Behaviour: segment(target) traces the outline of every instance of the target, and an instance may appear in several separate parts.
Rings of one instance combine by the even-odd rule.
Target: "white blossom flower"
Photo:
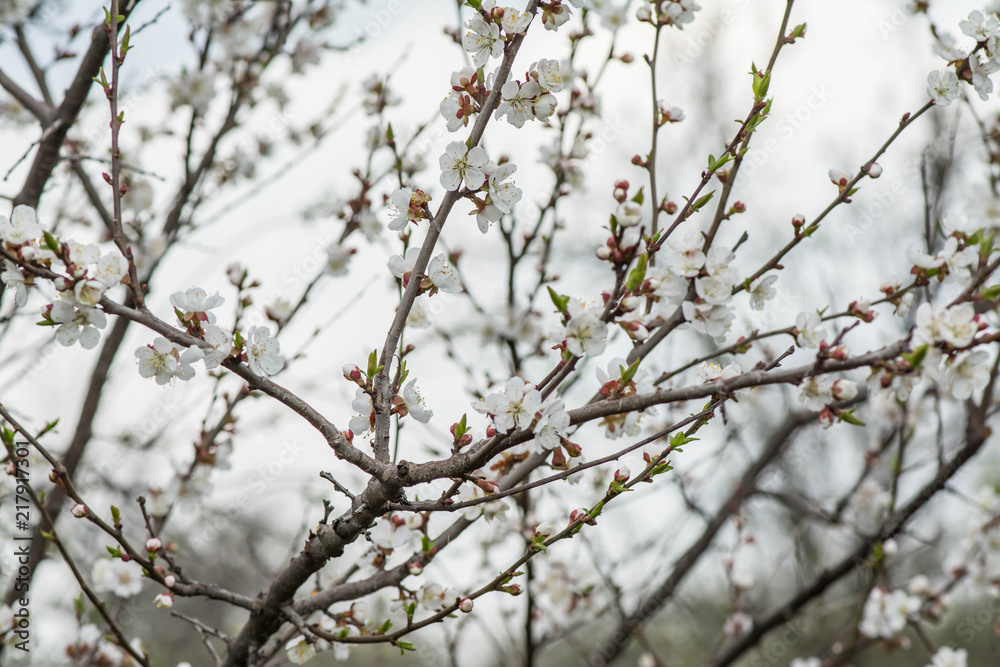
[[[686,232],[676,236],[672,235],[668,240],[669,251],[667,255],[667,265],[671,271],[680,276],[689,277],[697,276],[706,262],[706,257],[702,249],[703,239],[700,234]]]
[[[83,279],[75,283],[73,292],[75,301],[82,306],[92,307],[98,303],[106,290],[107,286],[97,280]]]
[[[664,3],[662,9],[664,16],[668,19],[669,23],[682,30],[684,24],[694,21],[694,12],[702,8],[693,0],[671,0],[671,2]]]
[[[730,284],[712,276],[704,276],[695,279],[695,283],[696,291],[699,297],[709,304],[721,306],[729,302],[732,297],[732,288]]]
[[[492,414],[494,423],[498,431],[506,432],[513,428],[524,429],[530,426],[541,406],[541,400],[540,393],[530,384],[518,377],[513,377],[506,382],[504,391],[490,394],[485,399],[488,413]]]
[[[385,550],[391,550],[406,547],[412,545],[419,534],[407,527],[405,523],[398,524],[391,520],[382,519],[377,522],[375,526],[369,533],[372,543]]]
[[[299,665],[304,664],[317,655],[314,645],[307,642],[305,636],[299,635],[285,644],[286,655],[289,661]]]
[[[354,249],[346,247],[337,242],[333,242],[326,249],[327,260],[323,270],[330,275],[335,276],[341,276],[348,274],[348,266],[350,258],[354,253]]]
[[[79,341],[83,349],[94,349],[100,340],[99,329],[103,329],[108,322],[104,311],[94,308],[76,305],[64,300],[53,303],[49,312],[49,317],[61,325],[56,330],[56,340],[64,346],[70,346]]]
[[[532,429],[536,436],[532,442],[533,449],[536,453],[543,454],[550,450],[554,449],[560,445],[560,436],[564,436],[570,424],[570,418],[561,399],[546,401],[542,411],[541,417]]]
[[[501,88],[501,100],[496,109],[495,118],[499,119],[506,116],[508,122],[515,127],[521,128],[527,120],[531,120],[534,116],[532,109],[535,101],[541,94],[541,89],[537,82],[530,80],[522,84],[512,80],[505,83]]]
[[[486,178],[484,169],[490,160],[487,153],[480,145],[468,150],[464,142],[453,142],[448,145],[445,153],[441,156],[439,162],[442,173],[440,179],[442,186],[451,191],[458,190],[464,178],[466,186],[473,190],[478,190],[483,184]]]
[[[537,82],[542,92],[560,92],[563,88],[563,80],[559,62],[555,60],[541,59],[529,68],[529,72]]]
[[[128,263],[124,256],[115,248],[110,251],[102,255],[97,261],[97,265],[93,275],[94,279],[98,281],[108,288],[116,286],[128,272]]]
[[[429,583],[421,587],[417,594],[418,603],[425,609],[429,611],[439,611],[453,604],[459,596],[456,589],[450,587],[446,588],[436,583]]]
[[[27,301],[26,278],[17,265],[10,260],[5,258],[4,260],[5,270],[0,276],[6,288],[14,289],[15,293],[15,307],[22,307]]]
[[[793,659],[789,666],[790,667],[822,667],[822,662],[819,658],[813,657],[807,658],[799,658]]]
[[[246,335],[246,346],[247,362],[250,369],[255,375],[275,375],[284,367],[284,360],[280,353],[280,343],[270,335],[269,328],[262,326],[253,326]]]
[[[37,223],[35,209],[25,205],[19,205],[14,208],[9,220],[4,216],[0,215],[0,239],[15,245],[22,245],[42,236],[42,227]]]
[[[210,344],[212,348],[208,350],[203,350],[203,359],[206,369],[210,370],[216,367],[232,353],[232,338],[229,332],[213,324],[205,324],[202,328],[204,335],[204,340]]]
[[[169,608],[173,606],[174,599],[172,593],[160,593],[154,598],[154,602],[157,608]]]
[[[459,511],[465,519],[471,521],[482,515],[489,523],[499,517],[503,517],[509,507],[505,499],[499,499],[493,501],[483,502],[463,508]],[[486,492],[474,483],[467,483],[462,485],[456,500],[462,502],[477,500],[487,496]]]
[[[176,292],[170,295],[170,303],[182,313],[181,320],[196,320],[205,321],[211,324],[215,324],[215,315],[208,311],[223,304],[225,298],[216,293],[209,295],[204,289],[193,287],[183,292]]]
[[[119,558],[100,558],[94,564],[91,571],[92,587],[96,593],[111,592],[120,598],[128,598],[136,595],[141,592],[143,585],[141,575],[141,568],[134,564],[127,563]]]
[[[729,307],[722,305],[715,305],[707,303],[696,304],[690,301],[683,301],[682,306],[682,311],[686,319],[694,330],[710,336],[717,342],[724,340],[731,323],[735,319],[735,315]]]
[[[480,15],[474,14],[465,25],[470,29],[463,37],[463,47],[471,54],[474,65],[478,68],[484,67],[490,58],[498,58],[502,56],[504,42],[500,36],[500,28],[497,24],[487,23]]]
[[[373,411],[373,406],[371,396],[359,387],[356,391],[356,396],[351,405],[353,410],[360,414],[350,420],[349,425],[350,430],[356,434],[363,434],[371,430],[371,418]]]
[[[983,101],[989,100],[989,94],[993,92],[994,87],[990,75],[1000,70],[1000,64],[994,59],[988,57],[984,52],[975,52],[969,55],[969,64],[972,74],[972,80],[973,86]]]
[[[933,71],[928,74],[928,94],[936,106],[946,106],[956,99],[960,96],[959,83],[957,75],[952,70],[946,70],[942,71]]]
[[[455,294],[462,292],[462,286],[457,274],[442,252],[429,260],[427,268],[427,276],[438,290],[443,292]]]
[[[946,383],[954,398],[961,400],[967,399],[976,391],[983,389],[989,383],[990,367],[990,354],[983,350],[977,350],[963,355],[948,366],[945,378]]]
[[[810,410],[822,410],[825,406],[833,401],[833,393],[832,384],[829,376],[812,376],[804,380],[800,388],[800,401]]]
[[[426,405],[419,391],[415,386],[415,380],[411,380],[405,385],[402,397],[409,415],[421,423],[427,423],[433,415],[433,411],[426,408]]]
[[[773,274],[761,276],[750,284],[749,291],[752,309],[760,311],[764,309],[766,303],[776,295],[776,291],[773,286],[776,282],[778,277]]]
[[[522,196],[522,190],[516,187],[511,177],[517,168],[513,163],[507,163],[501,166],[494,166],[492,162],[487,168],[489,174],[488,187],[488,200],[485,211],[481,214],[478,220],[480,231],[485,234],[488,229],[488,222],[497,222],[503,213],[509,214]],[[491,208],[496,210],[490,212]]]
[[[932,343],[942,340],[956,347],[965,347],[971,344],[978,329],[975,310],[973,304],[965,303],[949,308],[923,303],[917,310],[915,317],[916,329],[914,333],[914,338],[917,343]]]
[[[182,106],[190,105],[197,115],[203,115],[207,110],[211,102],[216,97],[214,75],[205,71],[186,72],[186,71],[170,83],[168,91],[171,97],[171,110],[176,109]]]
[[[817,348],[821,342],[825,339],[826,332],[822,324],[820,316],[814,312],[809,313],[800,313],[796,319],[796,341],[799,346],[805,348]]]
[[[932,658],[932,663],[926,667],[967,667],[967,662],[968,658],[966,649],[953,649],[946,646],[939,649]]]
[[[390,202],[393,206],[390,209],[390,221],[388,225],[389,230],[399,231],[405,228],[408,221],[415,221],[416,219],[411,207],[414,191],[409,188],[398,188],[390,196]]]
[[[973,10],[968,16],[968,18],[960,21],[959,26],[964,35],[974,38],[978,42],[986,42],[1000,34],[1000,20],[995,13],[989,12],[986,14],[978,10]]]
[[[643,210],[640,205],[632,201],[627,200],[619,204],[614,214],[617,223],[623,227],[633,227],[639,225],[643,220]]]
[[[543,27],[547,30],[554,31],[567,22],[571,16],[571,9],[558,0],[550,4],[542,7],[542,15]]]
[[[566,341],[567,350],[577,356],[597,356],[604,352],[607,343],[608,325],[600,319],[600,312],[587,308],[583,301],[571,299],[568,305],[568,309],[571,319],[552,333],[551,337],[558,341]]]
[[[753,621],[751,617],[744,612],[739,611],[732,614],[726,618],[723,629],[726,636],[733,637],[740,636],[750,631],[753,626]]]
[[[141,376],[146,378],[155,376],[158,384],[163,385],[167,384],[177,371],[179,354],[177,350],[177,346],[165,338],[157,337],[151,345],[141,347],[136,350],[135,354],[139,362],[139,372]]]
[[[668,307],[675,307],[683,301],[688,289],[688,281],[683,277],[678,275],[665,265],[659,264],[647,269],[647,277],[654,294],[659,300],[657,304],[662,315],[667,316],[666,311]]]
[[[862,634],[872,639],[879,638],[891,639],[903,630],[908,620],[916,615],[920,609],[920,601],[917,597],[909,596],[905,591],[899,590],[888,593],[883,588],[873,588],[863,608],[862,620],[858,628]]]

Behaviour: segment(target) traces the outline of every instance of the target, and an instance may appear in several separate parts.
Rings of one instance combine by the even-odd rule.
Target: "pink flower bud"
[[[174,575],[167,575],[164,579],[164,584],[169,588],[173,588],[176,583],[176,579]]]
[[[824,407],[820,413],[818,417],[819,424],[824,430],[829,428],[833,424],[835,416],[832,411],[828,407]]]
[[[162,547],[161,541],[157,538],[150,538],[146,543],[146,548],[147,552],[152,553],[159,551]]]
[[[72,515],[77,518],[82,518],[86,516],[88,512],[88,508],[82,504],[75,504],[71,510]]]
[[[876,179],[880,177],[882,173],[882,167],[876,163],[871,163],[873,164],[868,165],[867,170],[868,175],[873,179]]]
[[[469,598],[465,598],[460,602],[459,606],[459,610],[465,613],[470,613],[473,608],[473,600]]]
[[[414,576],[418,576],[422,574],[423,568],[421,564],[417,562],[415,562],[409,565],[409,571],[410,575]]]

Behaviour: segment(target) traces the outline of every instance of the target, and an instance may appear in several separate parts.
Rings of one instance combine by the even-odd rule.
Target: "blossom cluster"
[[[936,105],[945,106],[961,96],[960,81],[970,83],[983,101],[987,101],[995,86],[990,76],[1000,69],[1000,17],[994,12],[974,10],[959,25],[963,34],[974,39],[977,44],[969,51],[955,46],[952,36],[942,35],[936,49],[938,54],[948,61],[949,69],[932,71],[928,76],[928,94]]]

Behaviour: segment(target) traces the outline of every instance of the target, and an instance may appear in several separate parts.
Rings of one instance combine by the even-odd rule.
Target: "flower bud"
[[[418,576],[422,573],[423,569],[422,565],[418,562],[410,563],[408,570],[411,576]]]
[[[882,167],[876,163],[871,163],[867,168],[867,173],[872,179],[876,179],[880,177],[882,173]]]
[[[71,510],[72,515],[77,518],[82,518],[86,516],[88,512],[88,508],[82,504],[75,504]]]
[[[850,380],[842,379],[837,379],[832,386],[832,394],[835,400],[842,402],[854,399],[858,393],[858,387],[856,383]]]
[[[469,598],[464,598],[459,604],[459,610],[465,613],[470,613],[473,608],[473,600]]]
[[[176,583],[176,579],[174,575],[167,575],[164,579],[164,585],[169,588],[173,588]]]
[[[147,540],[145,546],[148,553],[156,553],[161,549],[162,545],[161,541],[157,538],[151,538]]]
[[[544,523],[540,524],[535,528],[535,535],[541,537],[548,537],[553,533],[554,529],[553,525],[549,521]]]

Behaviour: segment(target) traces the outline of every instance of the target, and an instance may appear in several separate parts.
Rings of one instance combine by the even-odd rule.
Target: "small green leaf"
[[[691,442],[699,440],[699,438],[689,437],[684,432],[676,432],[670,439],[670,445],[673,450],[678,452],[682,451],[681,447]]]
[[[416,647],[411,642],[400,641],[396,642],[396,646],[400,649],[402,655],[404,655],[406,651],[416,651]]]
[[[648,256],[644,253],[638,257],[637,265],[633,268],[628,277],[625,285],[634,293],[638,292],[644,281],[648,265]]]
[[[375,634],[385,635],[392,626],[392,621],[387,619],[379,628]]]
[[[120,523],[120,510],[116,507],[112,505],[110,509],[114,523],[116,524]]]
[[[644,186],[641,186],[638,191],[631,199],[631,201],[641,206],[644,202]]]
[[[377,350],[373,349],[368,359],[367,374],[369,378],[373,377],[377,372]]]
[[[567,314],[567,308],[570,296],[560,295],[550,287],[547,287],[551,299],[557,310],[563,314]]]
[[[843,411],[838,414],[838,419],[853,425],[862,426],[866,426],[865,422],[854,416],[854,409],[849,411]]]
[[[116,558],[120,558],[122,554],[118,547],[106,546],[107,550],[111,556]]]
[[[691,207],[691,213],[695,213],[707,204],[713,197],[715,192],[714,190],[699,198]]]
[[[919,368],[927,354],[929,349],[929,346],[925,344],[920,346],[910,353],[905,353],[901,354],[901,357],[910,363],[915,368]]]

